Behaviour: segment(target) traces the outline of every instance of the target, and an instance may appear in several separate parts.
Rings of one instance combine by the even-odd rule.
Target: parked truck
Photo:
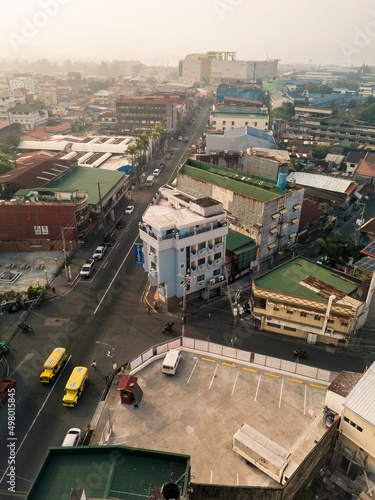
[[[272,478],[276,481],[284,485],[299,466],[295,462],[291,461],[291,455],[287,450],[276,443],[247,424],[245,422],[233,436],[233,450]]]

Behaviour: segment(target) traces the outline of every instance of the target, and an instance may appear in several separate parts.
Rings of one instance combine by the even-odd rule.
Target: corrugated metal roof
[[[231,251],[233,251],[249,244],[252,244],[256,246],[255,240],[246,235],[238,232],[229,228],[226,240],[226,248]]]
[[[252,175],[245,172],[241,172],[222,167],[220,167],[210,164],[188,159],[180,169],[178,173],[184,175],[209,183],[222,188],[248,197],[263,202],[268,202],[284,196],[291,191],[287,190],[283,191],[277,188],[277,182]]]
[[[312,174],[304,172],[293,172],[288,175],[287,180],[296,179],[296,184],[307,187],[311,187],[344,194],[347,194],[347,189],[355,188],[359,185],[350,180],[321,175]]]
[[[343,403],[344,407],[351,411],[370,424],[375,426],[375,364],[374,362],[349,394]]]

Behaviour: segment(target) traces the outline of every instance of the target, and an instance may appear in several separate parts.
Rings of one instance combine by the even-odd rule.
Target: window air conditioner
[[[214,285],[216,281],[215,279],[210,279],[209,282],[210,285]]]
[[[220,281],[224,281],[224,279],[225,279],[223,275],[219,276],[218,279],[219,283]]]

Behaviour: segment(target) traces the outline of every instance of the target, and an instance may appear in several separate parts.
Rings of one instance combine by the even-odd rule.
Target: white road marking
[[[107,266],[108,262],[109,261],[106,261],[103,266],[103,269]]]
[[[210,476],[210,484],[212,484],[213,480],[213,472],[211,469]]]
[[[279,404],[279,409],[281,406],[282,395],[283,387],[283,378],[282,380],[280,393]]]
[[[33,421],[25,435],[20,445],[19,445],[15,454],[15,458],[16,457],[20,450],[24,442],[28,436],[33,427],[35,423],[42,411],[52,393],[56,384],[60,378],[66,367],[72,356],[73,355],[70,355],[65,365],[61,370],[60,374],[53,385],[52,389],[51,390],[48,394],[43,404],[42,405]],[[0,484],[2,483],[9,469],[10,465],[9,465],[0,479]]]
[[[239,486],[239,475],[237,472],[237,486]]]
[[[219,366],[217,363],[215,370],[215,371],[212,378],[209,388],[209,390],[211,389],[214,379],[216,375],[217,370]]]
[[[125,262],[130,253],[134,249],[134,245],[138,239],[140,237],[137,235],[130,248],[128,252],[121,263],[115,275],[111,281],[102,297],[93,313],[95,315],[97,312],[107,294]]]
[[[34,357],[35,353],[28,353],[15,369],[13,373],[18,371],[20,367],[24,364],[24,362],[28,361]]]
[[[305,385],[304,403],[304,416],[306,413],[306,408],[307,392],[307,385]]]
[[[187,381],[187,385],[189,383],[194,371],[196,366],[198,362],[198,357],[196,360],[193,368]]]
[[[257,397],[259,389],[261,378],[261,374],[259,374],[258,382],[255,398],[255,402],[257,399]]]
[[[114,247],[114,249],[118,248],[118,247],[120,243],[119,241]]]
[[[232,391],[231,396],[233,396],[235,388],[239,374],[239,371],[237,371],[237,373],[233,387]]]

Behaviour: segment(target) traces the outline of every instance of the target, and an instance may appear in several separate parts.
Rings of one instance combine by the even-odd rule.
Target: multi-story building
[[[295,243],[299,225],[299,221],[304,192],[303,188],[288,188],[284,190],[278,188],[276,181],[253,175],[248,173],[188,159],[178,172],[177,177],[177,188],[191,196],[198,197],[210,197],[223,204],[223,208],[228,212],[228,217],[233,229],[239,230],[254,240],[259,249],[256,267],[260,268],[265,267],[275,254],[286,249]]]
[[[243,164],[243,171],[252,174],[277,181],[280,173],[288,174],[291,164],[289,152],[282,150],[270,149],[251,147],[246,152],[244,155]]]
[[[368,294],[366,302],[358,298],[362,281],[348,274],[314,262],[302,257],[297,257],[254,280],[252,288],[253,298],[253,315],[260,323],[260,329],[327,344],[348,343],[352,334],[365,323],[372,294]]]
[[[168,308],[178,306],[184,294],[184,285],[186,296],[196,296],[201,295],[205,298],[221,288],[225,282],[224,269],[226,238],[228,231],[227,219],[222,204],[208,197],[202,197],[194,198],[174,188],[163,186],[160,190],[153,204],[149,206],[143,216],[140,225],[140,237],[143,242],[144,269],[148,274],[150,285],[158,287],[159,301]]]
[[[27,90],[29,92],[35,92],[36,88],[36,83],[34,79],[27,77],[15,77],[17,78],[10,79],[9,82],[9,88],[11,92],[12,92],[17,89],[23,88]]]
[[[0,122],[3,123],[9,123],[10,121],[9,110],[13,108],[19,103],[25,103],[25,99],[23,98],[16,98],[7,94],[2,94],[0,97]]]
[[[271,111],[281,106],[283,105],[281,104],[288,103],[294,105],[294,99],[287,94],[277,89],[270,89],[267,95],[267,104],[269,108]]]
[[[260,130],[268,130],[269,124],[268,108],[264,107],[260,108],[251,106],[227,106],[223,105],[217,106],[216,104],[211,112],[210,117],[210,127],[214,130],[220,130],[224,131],[230,129],[247,126]]]
[[[272,80],[276,77],[277,73],[278,60],[260,61],[236,61],[236,52],[207,52],[187,55],[184,60],[179,60],[179,76],[181,81],[192,83],[205,80],[216,83],[229,79],[233,80],[252,81]]]
[[[152,95],[150,96],[132,96],[122,98],[116,101],[116,109],[119,133],[134,135],[144,132],[151,132],[155,125],[160,124],[165,120],[166,133],[174,133],[177,129],[178,116],[177,114],[178,102],[181,100],[179,96],[174,97],[168,96],[166,98],[160,95]]]
[[[35,126],[47,125],[48,121],[48,112],[45,110],[41,110],[27,104],[18,104],[10,109],[9,110],[9,121],[12,123],[20,123],[23,131],[33,130]]]
[[[99,116],[99,129],[100,133],[105,134],[116,135],[118,129],[117,116],[116,112],[112,111],[109,111],[104,113]]]

